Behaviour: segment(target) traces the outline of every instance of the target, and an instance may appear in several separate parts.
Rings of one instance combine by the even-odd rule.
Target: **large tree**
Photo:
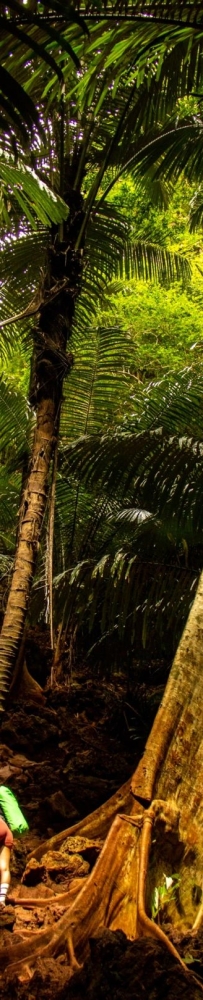
[[[36,425],[29,470],[23,495],[14,572],[2,633],[1,657],[5,682],[15,661],[22,637],[36,554],[45,507],[49,466],[56,442],[62,398],[62,376],[72,361],[66,354],[66,346],[72,324],[76,297],[79,293],[84,256],[84,237],[91,217],[95,226],[109,188],[102,189],[100,201],[97,196],[108,166],[124,168],[136,157],[143,142],[143,130],[154,115],[164,116],[167,104],[191,89],[191,67],[193,86],[200,86],[202,79],[202,30],[197,23],[187,25],[187,6],[184,24],[174,27],[143,19],[136,32],[125,26],[121,28],[94,28],[90,46],[97,50],[97,57],[87,67],[87,84],[84,98],[80,79],[78,87],[81,97],[80,112],[76,111],[75,96],[68,96],[72,106],[68,121],[72,132],[72,143],[64,162],[65,181],[63,190],[69,209],[69,216],[63,232],[52,234],[38,305],[38,325],[35,334],[35,379],[31,394],[36,410]],[[92,836],[107,837],[95,868],[74,900],[67,893],[67,910],[54,931],[47,929],[35,939],[0,952],[1,967],[20,964],[27,958],[34,964],[36,956],[56,953],[66,945],[70,963],[74,969],[76,963],[74,949],[82,956],[88,938],[97,927],[122,928],[130,939],[140,934],[151,934],[166,944],[167,940],[161,928],[152,922],[146,910],[146,884],[152,832],[154,828],[150,866],[152,886],[156,887],[160,869],[160,850],[168,873],[174,870],[174,854],[180,875],[181,922],[194,931],[197,925],[193,886],[200,884],[202,865],[202,716],[201,709],[202,609],[202,579],[175,659],[165,693],[150,735],[143,758],[131,781],[105,806],[74,829]],[[169,909],[174,927],[180,926],[180,905],[172,898]],[[93,177],[84,207],[82,188],[87,167],[92,170]],[[64,837],[64,832],[51,842],[56,848]],[[193,134],[196,139],[200,125],[197,121]],[[169,941],[168,948],[177,956],[175,947]],[[110,109],[108,102],[110,86],[112,103]],[[101,274],[105,270],[102,256]],[[115,80],[115,64],[119,72]]]

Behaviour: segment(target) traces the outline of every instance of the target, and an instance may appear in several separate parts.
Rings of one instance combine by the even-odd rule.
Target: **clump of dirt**
[[[30,983],[20,982],[17,977],[12,980],[12,1000],[54,1000],[80,1000],[85,996],[86,1000],[135,1000],[146,1000],[193,1000],[200,1000],[202,993],[201,986],[195,984],[192,976],[182,969],[169,953],[157,943],[149,937],[132,942],[128,941],[122,931],[111,932],[105,929],[90,940],[89,955],[82,969],[70,979],[66,963],[65,956],[61,956],[61,961],[50,960],[46,962],[39,961],[37,969]],[[0,985],[0,1000],[10,1000],[11,981],[8,975],[4,982],[3,989]]]
[[[143,726],[138,742],[133,738],[137,721],[132,725],[126,699],[125,683],[113,684],[96,680],[87,674],[77,674],[72,678],[71,687],[63,687],[47,691],[45,705],[14,703],[3,718],[0,736],[0,782],[9,785],[18,798],[33,835],[44,839],[68,827],[106,801],[130,776],[144,746],[146,732]]]
[[[69,1000],[79,1000],[83,995],[88,1000],[118,1000],[139,1000],[141,996],[147,1000],[183,1000],[196,1000],[202,997],[202,989],[194,986],[194,982],[169,953],[156,942],[149,937],[129,942],[122,931],[112,932],[106,930],[98,933],[90,942],[90,956],[83,969],[69,984],[68,996]],[[60,1000],[65,1000],[64,993],[60,993]]]

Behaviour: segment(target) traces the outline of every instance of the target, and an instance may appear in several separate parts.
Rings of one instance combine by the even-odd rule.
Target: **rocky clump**
[[[78,877],[86,875],[89,873],[90,866],[88,862],[84,860],[80,854],[74,854],[63,851],[48,851],[42,858],[40,862],[31,858],[26,868],[22,878],[22,882],[30,886],[35,885],[41,882],[51,881],[56,882],[66,882],[68,886],[72,878],[76,876]]]

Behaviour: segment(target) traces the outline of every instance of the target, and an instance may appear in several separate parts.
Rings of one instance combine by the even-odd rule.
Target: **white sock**
[[[9,889],[9,883],[1,883],[0,890],[0,904],[5,904],[5,900]]]

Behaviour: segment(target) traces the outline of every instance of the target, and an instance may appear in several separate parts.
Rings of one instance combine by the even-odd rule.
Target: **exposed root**
[[[82,885],[86,882],[89,876],[88,875],[76,880],[78,885],[74,879],[75,884],[71,886],[66,892],[60,893],[56,893],[50,896],[46,897],[34,897],[15,897],[10,895],[7,897],[8,901],[11,905],[20,906],[27,908],[35,908],[42,907],[47,908],[51,904],[60,902],[66,904],[71,901],[73,896],[77,895]]]
[[[70,968],[72,972],[81,969],[81,964],[79,964],[76,958],[73,946],[72,935],[70,931],[69,930],[67,937],[67,939],[66,946],[69,959]]]
[[[54,927],[47,928],[8,949],[0,949],[0,970],[9,966],[24,975],[25,967],[34,966],[38,957],[45,959],[58,955],[65,947],[71,974],[80,967],[74,949],[83,957],[85,947],[89,938],[98,928],[107,927],[112,930],[122,929],[128,938],[132,940],[137,936],[150,935],[162,944],[178,962],[189,976],[194,974],[187,967],[173,944],[167,937],[163,930],[148,917],[145,905],[146,885],[153,826],[158,818],[165,822],[166,831],[177,827],[180,816],[175,802],[155,799],[145,812],[135,801],[131,814],[117,813],[100,854],[92,871],[83,881],[81,889],[76,886],[64,893],[45,898],[16,898],[15,903],[20,905],[34,907],[60,903],[65,904],[65,912]],[[203,984],[193,975],[194,980],[203,992]],[[81,824],[77,824],[72,830],[76,831]],[[95,811],[97,824],[99,811]],[[63,831],[63,840],[68,833]],[[86,824],[90,826],[88,817]]]
[[[126,824],[117,816],[106,839],[104,846],[92,872],[87,878],[80,891],[57,923],[57,930],[51,928],[41,931],[40,938],[31,936],[29,940],[13,946],[5,952],[5,948],[0,950],[0,969],[10,966],[18,968],[30,958],[33,964],[37,957],[49,957],[66,947],[73,966],[73,953],[78,946],[82,952],[88,939],[95,931],[98,926],[109,926],[108,912],[109,908],[109,902],[114,890],[115,894],[114,913],[120,897],[120,891],[119,882],[123,861],[127,859],[129,850],[134,854],[136,846],[136,840],[132,823]],[[134,937],[133,929],[135,922],[130,914],[135,914],[136,898],[135,900],[134,876],[131,883],[128,908],[124,929],[129,937]],[[49,896],[45,905],[49,905]],[[113,913],[112,898],[111,900],[111,909]],[[23,902],[19,899],[19,904]]]
[[[138,920],[141,926],[142,933],[149,934],[158,940],[167,947],[168,951],[173,955],[185,969],[185,964],[178,952],[170,940],[159,926],[157,925],[147,916],[145,906],[146,885],[149,857],[152,835],[152,829],[157,815],[164,816],[163,810],[165,803],[159,800],[155,800],[144,815],[140,844],[140,859],[138,881]]]
[[[191,936],[193,936],[193,937],[197,934],[199,930],[202,925],[203,921],[203,902],[201,902],[198,912],[191,931]]]
[[[172,828],[177,825],[178,810],[173,804],[167,803],[161,800],[154,800],[150,807],[144,815],[140,843],[140,859],[138,881],[138,920],[140,924],[142,933],[151,935],[162,944],[179,963],[187,974],[191,975],[191,972],[173,944],[161,928],[150,919],[146,913],[145,905],[146,885],[149,857],[152,835],[152,829],[155,821],[158,816],[165,821],[167,825],[167,829]],[[203,985],[199,979],[192,973],[193,979],[203,992]]]

